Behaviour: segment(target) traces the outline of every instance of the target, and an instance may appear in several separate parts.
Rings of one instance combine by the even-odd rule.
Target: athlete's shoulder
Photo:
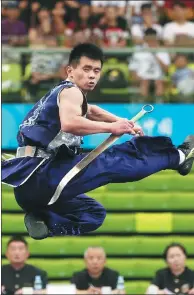
[[[70,81],[67,80],[62,82],[67,82],[66,85],[66,87],[62,88],[60,94],[60,98],[68,98],[66,97],[71,98],[71,100],[75,99],[78,100],[76,99],[83,101],[83,100],[85,96],[81,89],[74,83]]]
[[[74,86],[67,88],[65,88],[61,89],[60,96],[60,97],[63,96],[67,96],[71,95],[72,97],[74,96],[79,97],[83,97],[83,93],[82,92],[78,87]]]

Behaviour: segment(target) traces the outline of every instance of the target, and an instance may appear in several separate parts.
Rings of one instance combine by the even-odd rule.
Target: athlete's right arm
[[[125,119],[122,119],[116,122],[111,123],[103,122],[92,121],[86,118],[82,117],[82,111],[83,95],[79,89],[75,87],[70,87],[72,88],[63,89],[60,94],[59,99],[59,113],[61,125],[61,130],[65,132],[71,133],[75,135],[80,135],[80,136],[99,133],[111,133],[117,135],[121,135],[127,133],[134,134],[133,127],[132,123]]]

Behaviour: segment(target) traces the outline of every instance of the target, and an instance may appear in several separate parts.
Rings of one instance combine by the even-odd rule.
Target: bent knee
[[[104,220],[106,217],[106,212],[105,208],[101,205],[100,205],[98,210],[99,222],[99,226],[101,226],[104,221]]]
[[[103,223],[106,216],[106,211],[104,207],[102,205],[98,204],[95,209],[90,216],[90,224],[89,226],[90,230],[88,231],[93,231],[99,228]]]

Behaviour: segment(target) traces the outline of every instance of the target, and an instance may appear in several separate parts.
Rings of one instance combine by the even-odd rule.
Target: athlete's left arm
[[[117,116],[95,105],[92,105],[88,104],[88,108],[87,117],[88,119],[93,121],[108,122],[115,122],[123,118]],[[141,127],[136,125],[135,125],[133,129],[135,132],[142,136],[144,135],[144,133]]]
[[[88,103],[88,107],[87,118],[93,121],[110,122],[115,122],[121,119],[121,117],[119,117],[99,107],[95,105],[89,105]]]

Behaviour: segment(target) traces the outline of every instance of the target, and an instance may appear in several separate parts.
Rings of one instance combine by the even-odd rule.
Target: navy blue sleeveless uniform
[[[135,137],[131,140],[119,145],[115,145],[108,149],[100,155],[87,167],[71,180],[63,190],[58,200],[52,205],[48,205],[55,191],[64,175],[80,161],[86,155],[82,154],[77,155],[76,151],[80,146],[83,138],[61,131],[59,115],[59,94],[65,88],[78,87],[70,81],[62,81],[59,85],[55,87],[40,100],[27,115],[20,126],[17,138],[19,147],[30,145],[38,147],[51,155],[47,158],[35,157],[27,157],[10,159],[2,163],[2,182],[14,187],[14,191],[17,202],[22,207],[25,212],[32,212],[39,215],[45,220],[50,232],[50,236],[58,235],[78,235],[95,230],[102,224],[106,215],[106,212],[102,205],[84,194],[98,187],[111,183],[130,182],[139,180],[159,171],[166,169],[177,169],[179,162],[179,154],[177,150],[173,145],[170,138],[164,137]],[[87,117],[87,102],[83,93],[82,115]]]

